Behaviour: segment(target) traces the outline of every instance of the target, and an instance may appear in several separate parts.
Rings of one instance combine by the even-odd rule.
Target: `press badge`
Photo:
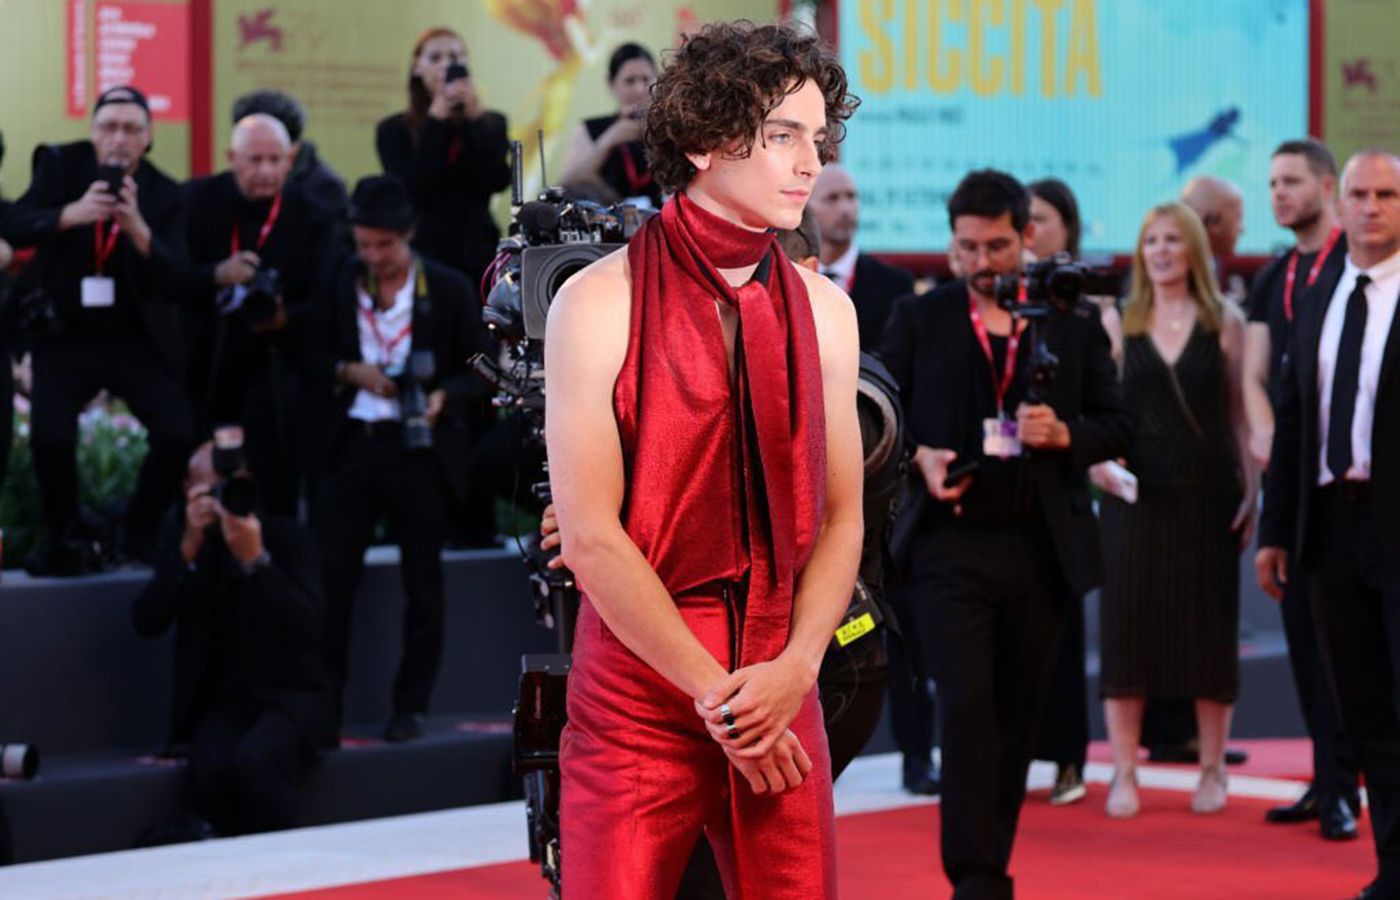
[[[983,419],[984,438],[983,443],[983,455],[1003,459],[1022,455],[1022,443],[1019,437],[1018,424],[1014,419],[997,418]]]
[[[103,276],[88,276],[81,279],[81,307],[86,308],[101,308],[114,306],[115,302],[114,282],[112,278]]]

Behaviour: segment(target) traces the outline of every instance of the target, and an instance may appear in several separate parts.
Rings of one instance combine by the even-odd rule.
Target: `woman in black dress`
[[[1238,555],[1249,542],[1258,479],[1248,452],[1241,386],[1244,321],[1238,310],[1222,298],[1212,271],[1205,229],[1196,214],[1178,201],[1154,208],[1145,219],[1138,241],[1130,295],[1124,314],[1123,387],[1137,422],[1127,465],[1140,481],[1135,505],[1106,495],[1101,510],[1105,563],[1101,608],[1102,690],[1116,770],[1106,809],[1110,817],[1129,817],[1138,811],[1136,763],[1145,697],[1194,700],[1200,739],[1201,776],[1190,806],[1197,813],[1218,812],[1227,802],[1223,755],[1238,684]]]
[[[643,142],[644,127],[651,87],[657,76],[655,61],[648,50],[636,43],[626,43],[616,48],[609,60],[608,85],[618,104],[618,111],[611,115],[587,119],[576,130],[567,149],[562,183],[569,187],[604,186],[608,202],[624,200],[640,203],[640,197],[654,209],[661,209],[662,192],[650,175]]]
[[[414,47],[408,84],[409,104],[405,111],[382,120],[377,127],[376,146],[384,171],[403,180],[419,215],[412,246],[427,257],[465,273],[475,288],[495,252],[500,232],[489,211],[491,197],[511,185],[506,119],[501,113],[484,108],[466,60],[465,44],[459,35],[445,28],[433,28],[420,37]]]

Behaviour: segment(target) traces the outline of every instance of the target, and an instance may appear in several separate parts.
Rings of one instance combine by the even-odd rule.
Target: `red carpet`
[[[1234,797],[1225,813],[1211,817],[1194,817],[1188,810],[1188,793],[1145,789],[1142,815],[1125,823],[1107,820],[1101,813],[1106,787],[1094,784],[1085,803],[1056,810],[1034,796],[1025,809],[1013,863],[1019,896],[1031,900],[1182,900],[1186,898],[1254,898],[1324,900],[1350,898],[1375,871],[1368,822],[1363,820],[1363,839],[1343,845],[1324,843],[1313,826],[1265,826],[1261,818],[1270,801]],[[948,897],[949,890],[936,860],[937,811],[933,806],[849,816],[838,819],[840,890],[842,900],[898,900]],[[496,900],[545,897],[543,883],[530,863],[513,863],[281,896],[321,900]]]

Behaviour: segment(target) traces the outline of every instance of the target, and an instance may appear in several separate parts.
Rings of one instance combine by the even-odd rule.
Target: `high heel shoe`
[[[1138,794],[1136,770],[1129,770],[1125,772],[1115,771],[1105,806],[1105,812],[1110,818],[1124,819],[1136,816],[1141,808]]]
[[[1191,800],[1191,812],[1198,814],[1212,814],[1220,812],[1225,808],[1227,800],[1227,777],[1221,764],[1202,767],[1199,784]]]

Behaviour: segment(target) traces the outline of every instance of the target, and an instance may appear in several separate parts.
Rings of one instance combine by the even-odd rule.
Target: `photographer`
[[[259,475],[265,509],[296,516],[304,458],[300,429],[301,384],[290,356],[312,310],[330,251],[331,225],[303,191],[287,183],[293,142],[280,120],[261,112],[241,119],[233,129],[225,173],[191,181],[186,187],[187,207],[195,212],[188,223],[197,346],[189,382],[202,428],[218,422],[240,422],[246,430],[248,456]]]
[[[1083,310],[1050,313],[1031,331],[1025,319],[997,305],[997,276],[1017,276],[1030,226],[1028,193],[1017,180],[1001,172],[982,169],[966,176],[948,201],[954,253],[967,277],[897,303],[880,353],[899,384],[915,453],[914,468],[928,494],[913,539],[907,594],[937,687],[942,745],[942,856],[956,899],[1013,896],[1007,868],[1054,652],[1058,647],[1063,596],[1084,593],[1099,580],[1098,543],[1085,473],[1090,464],[1125,453],[1131,421],[1123,403],[1106,336],[1096,314]],[[1058,369],[1046,363],[1046,349],[1058,357]]]
[[[300,825],[298,790],[319,748],[333,744],[328,687],[320,646],[324,613],[319,571],[309,535],[291,519],[251,508],[250,475],[237,447],[238,429],[218,430],[215,444],[205,443],[191,457],[185,483],[185,503],[166,519],[153,580],[134,603],[133,620],[138,633],[155,638],[175,624],[172,745],[189,744],[189,766],[199,815],[209,818],[220,833],[233,835]]]
[[[345,181],[319,157],[316,144],[304,137],[306,118],[305,109],[295,97],[278,90],[264,89],[244,94],[235,101],[232,110],[232,120],[235,125],[246,117],[259,113],[267,114],[278,120],[285,127],[291,142],[291,165],[287,183],[300,189],[334,221],[343,217],[348,199]]]
[[[125,550],[136,557],[149,557],[161,514],[177,492],[182,461],[194,442],[194,430],[182,380],[187,358],[179,303],[184,297],[187,269],[184,202],[178,185],[143,158],[151,143],[151,119],[146,97],[133,87],[114,87],[100,95],[93,111],[90,140],[36,149],[32,185],[5,217],[5,231],[15,243],[36,245],[39,291],[20,299],[33,346],[33,452],[48,539],[29,564],[35,574],[74,574],[96,565],[78,539],[78,488],[75,461],[78,413],[105,387],[123,398],[148,431],[150,448],[126,513]]]
[[[358,259],[341,267],[318,308],[308,351],[313,376],[322,380],[325,396],[308,405],[325,411],[317,457],[328,461],[312,511],[323,559],[329,611],[327,655],[338,704],[345,679],[352,606],[363,568],[363,556],[381,519],[387,519],[400,548],[404,594],[403,652],[393,692],[393,714],[384,736],[394,742],[419,736],[442,653],[444,602],[441,554],[451,499],[465,496],[470,473],[464,463],[470,438],[464,410],[487,395],[487,385],[467,369],[467,359],[484,347],[485,335],[474,290],[459,274],[412,252],[414,212],[403,184],[390,175],[362,178],[351,197],[350,214]]]
[[[460,36],[446,28],[434,28],[420,37],[414,48],[408,86],[409,109],[379,122],[375,143],[385,173],[397,176],[406,186],[420,217],[413,241],[414,250],[466,274],[474,289],[495,252],[500,233],[488,209],[492,196],[510,186],[506,117],[483,107],[476,84],[466,64],[465,46]]]
[[[661,188],[650,175],[643,138],[651,87],[657,76],[654,58],[646,48],[636,43],[624,43],[613,52],[608,62],[608,87],[618,104],[617,113],[584,120],[576,130],[566,151],[564,171],[560,182],[566,185],[575,185],[581,182],[601,182],[615,194],[614,200],[621,200],[660,209],[662,200]]]

